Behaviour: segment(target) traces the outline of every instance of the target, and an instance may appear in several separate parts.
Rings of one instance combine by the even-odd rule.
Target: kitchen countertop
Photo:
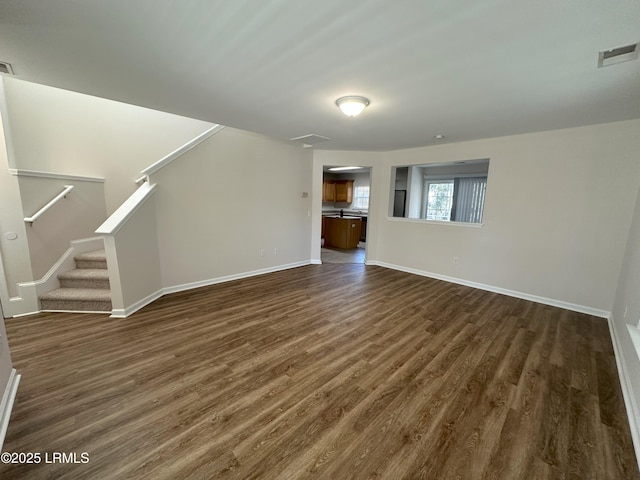
[[[345,216],[358,217],[358,218],[367,217],[369,213],[365,212],[352,211],[348,211],[344,211]],[[322,211],[322,215],[325,216],[339,216],[339,210],[329,210],[325,211]]]

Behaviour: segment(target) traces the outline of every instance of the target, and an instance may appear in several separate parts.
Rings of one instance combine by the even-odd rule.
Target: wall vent
[[[636,43],[605,50],[599,52],[598,59],[598,68],[604,67],[637,59],[640,48],[640,43]]]
[[[314,134],[308,134],[299,137],[295,137],[290,139],[290,141],[294,141],[303,143],[303,148],[309,148],[318,143],[329,141],[331,140],[330,138]]]
[[[10,64],[6,62],[0,61],[0,73],[13,75],[14,73],[12,68]]]

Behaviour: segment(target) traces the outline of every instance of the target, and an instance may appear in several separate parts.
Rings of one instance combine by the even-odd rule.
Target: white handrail
[[[61,199],[65,197],[74,187],[73,185],[65,185],[64,190],[55,197],[31,217],[25,217],[24,221],[31,224],[34,222],[43,214],[56,203]]]
[[[215,124],[204,132],[185,144],[148,167],[141,171],[143,175],[148,176],[157,171],[196,146],[217,133],[224,128],[224,125]]]
[[[157,184],[151,184],[148,182],[144,182],[116,211],[112,213],[110,217],[95,231],[96,234],[105,235],[113,235],[118,232],[141,205],[153,194]]]

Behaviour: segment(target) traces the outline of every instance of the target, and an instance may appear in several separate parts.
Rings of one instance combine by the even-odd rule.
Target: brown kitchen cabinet
[[[347,249],[357,248],[361,233],[362,225],[362,219],[358,217],[325,217],[324,222],[324,246]]]
[[[354,180],[323,180],[323,195],[322,202],[342,202],[351,203],[353,200],[353,188]]]
[[[329,180],[325,180],[323,183],[323,187],[322,202],[336,202],[336,186],[335,181]]]
[[[344,202],[351,203],[353,200],[353,188],[354,180],[336,180],[336,202]]]

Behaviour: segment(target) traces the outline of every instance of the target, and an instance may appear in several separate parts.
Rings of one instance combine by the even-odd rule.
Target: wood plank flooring
[[[23,375],[3,451],[89,454],[87,464],[0,465],[1,479],[186,479],[615,479],[639,479],[606,320],[452,284],[372,266],[345,264],[309,266],[166,296],[127,319],[113,320],[100,315],[50,313],[6,321],[15,368]]]

